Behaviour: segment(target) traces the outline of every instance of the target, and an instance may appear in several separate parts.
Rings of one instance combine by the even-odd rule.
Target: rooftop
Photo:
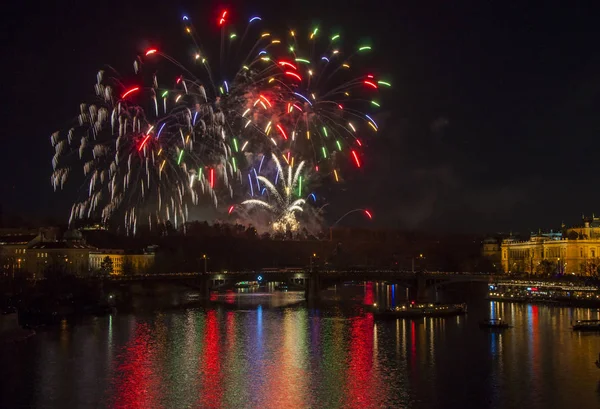
[[[35,234],[29,234],[25,235],[14,235],[4,236],[0,237],[0,245],[19,244],[26,244],[33,240],[37,235]]]
[[[58,242],[42,242],[36,243],[30,246],[29,245],[29,249],[84,249],[95,250],[95,248],[81,243],[73,242],[60,241]]]

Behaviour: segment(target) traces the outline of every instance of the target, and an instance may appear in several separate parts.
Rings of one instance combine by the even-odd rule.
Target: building
[[[28,278],[41,279],[51,269],[79,276],[90,276],[99,271],[103,260],[107,257],[111,259],[113,266],[112,274],[140,274],[148,271],[154,264],[154,249],[150,248],[140,254],[128,254],[122,249],[101,249],[88,245],[79,230],[67,230],[62,236],[58,230],[50,228],[37,231],[0,231],[0,256],[0,266],[3,273],[12,277],[21,274]]]
[[[66,273],[81,276],[89,275],[89,254],[94,248],[83,243],[79,243],[66,241],[59,241],[55,242],[40,242],[29,245],[26,251],[27,252],[26,269],[35,278],[42,278],[49,268],[56,268]]]
[[[512,237],[503,240],[500,247],[502,265],[504,272],[525,272],[533,274],[570,274],[596,276],[600,267],[600,218],[593,216],[589,218],[584,217],[581,225],[569,228],[563,228],[563,232],[556,232],[531,234],[529,240],[518,240]]]
[[[154,252],[145,252],[141,254],[126,254],[124,250],[114,249],[107,249],[105,250],[97,250],[89,253],[89,263],[91,271],[98,271],[102,269],[102,264],[107,257],[112,261],[112,275],[128,275],[143,274],[148,272],[154,264]]]
[[[29,232],[21,232],[23,233],[12,234],[8,234],[0,236],[0,266],[3,272],[11,277],[13,277],[25,268],[26,264],[26,253],[28,245],[37,237],[37,234]]]
[[[81,276],[85,276],[89,274],[89,253],[95,248],[86,244],[80,232],[76,230],[70,230],[65,232],[62,236],[57,231],[50,235],[46,232],[42,231],[38,237],[28,244],[26,251],[27,256],[26,263],[26,268],[27,272],[33,275],[33,278],[42,278],[48,269],[54,268],[66,273]]]
[[[494,262],[500,263],[501,251],[501,243],[502,239],[492,238],[487,238],[483,240],[482,252],[482,256],[487,258]]]

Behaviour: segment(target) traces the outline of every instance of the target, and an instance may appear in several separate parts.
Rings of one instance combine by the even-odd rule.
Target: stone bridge
[[[277,282],[304,288],[307,299],[315,299],[319,298],[320,291],[334,285],[347,282],[382,281],[408,288],[412,293],[412,298],[424,300],[427,290],[433,288],[437,289],[452,284],[464,282],[490,282],[496,277],[490,274],[468,273],[433,272],[414,272],[372,269],[368,270],[324,270],[316,269],[312,271],[305,269],[282,268],[284,269],[266,269],[255,271],[188,273],[178,273],[159,275],[152,275],[121,277],[115,277],[110,280],[113,285],[135,284],[161,286],[174,284],[199,290],[207,299],[211,291],[234,288],[235,284],[246,281]]]

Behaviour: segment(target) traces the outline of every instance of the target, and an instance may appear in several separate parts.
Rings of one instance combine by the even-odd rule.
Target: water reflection
[[[156,349],[152,338],[151,329],[148,324],[141,324],[135,327],[132,339],[124,346],[123,351],[119,356],[116,370],[114,374],[115,386],[114,390],[115,396],[114,408],[139,408],[156,407],[160,399],[160,380],[153,367],[156,360]]]
[[[224,301],[217,307],[98,318],[77,327],[66,325],[53,331],[41,332],[29,342],[0,350],[1,365],[0,407],[62,407],[179,408],[300,408],[311,407],[344,408],[396,407],[400,408],[529,407],[536,408],[561,407],[596,408],[600,405],[598,378],[600,373],[593,363],[600,349],[600,336],[596,334],[574,334],[569,325],[574,319],[597,317],[598,311],[482,301],[469,306],[468,316],[439,319],[378,321],[360,305],[376,302],[391,305],[404,301],[404,290],[384,284],[365,283],[355,288],[340,288],[338,294],[355,291],[357,304],[311,309],[297,303],[297,294],[261,296],[254,294],[236,295],[232,304],[229,293],[218,298]],[[482,331],[477,322],[484,317],[508,319],[514,327],[501,333]]]

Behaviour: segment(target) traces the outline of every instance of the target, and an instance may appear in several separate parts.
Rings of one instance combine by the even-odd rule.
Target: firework
[[[262,19],[257,16],[251,17],[240,37],[228,22],[228,13],[223,11],[217,22],[221,30],[220,61],[212,65],[208,50],[203,48],[189,17],[183,16],[183,30],[193,45],[190,64],[183,64],[158,48],[150,48],[135,59],[133,77],[122,77],[112,70],[98,72],[94,102],[82,104],[75,125],[64,132],[55,132],[50,139],[54,148],[52,183],[55,189],[62,189],[69,178],[81,179],[77,170],[82,168],[85,187],[71,209],[70,222],[76,219],[99,218],[106,223],[113,219],[122,220],[127,231],[135,233],[138,223],[147,221],[150,226],[170,220],[177,227],[189,218],[189,206],[198,204],[203,194],[216,206],[220,196],[233,197],[235,188],[240,188],[253,196],[266,187],[273,199],[271,203],[256,199],[244,202],[271,211],[276,215],[273,228],[280,231],[298,229],[295,213],[303,211],[304,199],[291,200],[293,189],[303,189],[302,168],[306,166],[336,181],[340,181],[340,159],[361,167],[362,134],[379,130],[377,124],[363,109],[381,106],[372,94],[389,83],[368,73],[353,75],[350,65],[354,58],[370,51],[370,45],[361,45],[346,53],[340,45],[341,36],[337,32],[326,38],[317,27],[303,34],[294,31],[278,36],[261,29]],[[283,191],[260,174],[264,157],[271,155],[277,165]],[[279,158],[285,160],[289,173],[298,162],[294,178],[284,179]],[[226,56],[243,56],[230,63]]]
[[[264,198],[260,199],[249,199],[242,202],[241,205],[247,208],[255,208],[258,210],[266,211],[272,218],[271,227],[275,233],[298,232],[300,224],[296,216],[297,213],[303,213],[306,201],[302,196],[302,186],[303,176],[302,172],[306,162],[302,162],[295,168],[290,164],[287,165],[287,173],[282,167],[280,162],[277,157],[273,154],[272,159],[276,166],[276,175],[274,184],[267,177],[260,175],[254,171],[254,176],[255,180],[249,175],[251,186],[256,182],[257,189]],[[229,208],[230,214],[235,208]],[[261,183],[264,189],[261,192]]]
[[[221,45],[218,65],[220,69],[216,75],[208,63],[207,52],[203,47],[189,16],[183,16],[184,31],[193,41],[196,48],[195,55],[211,81],[213,91],[221,100],[220,105],[230,131],[232,152],[231,163],[235,169],[242,169],[263,155],[273,153],[288,163],[303,161],[320,175],[319,179],[339,182],[344,161],[358,168],[362,167],[363,139],[378,131],[378,126],[369,110],[382,108],[378,97],[379,89],[392,86],[389,82],[361,69],[372,48],[370,44],[360,44],[349,47],[342,47],[343,36],[337,32],[327,33],[317,27],[302,31],[291,30],[283,33],[276,33],[263,27],[263,19],[253,15],[239,32],[230,22],[228,11],[222,11],[216,21],[221,30]],[[251,195],[253,187],[246,177],[239,177]],[[227,56],[246,56],[241,60],[228,61]],[[245,176],[251,175],[252,170],[248,168]]]
[[[242,37],[238,37],[233,27],[229,26],[227,19],[219,22],[226,44],[221,49],[242,48],[250,37],[248,57],[233,75],[229,90],[231,95],[244,95],[236,100],[244,105],[233,107],[237,115],[230,115],[240,140],[236,142],[235,151],[240,145],[243,152],[274,153],[285,160],[305,161],[313,170],[333,181],[339,181],[342,162],[346,161],[360,168],[362,161],[363,138],[378,131],[378,124],[366,110],[381,108],[377,95],[380,87],[390,87],[390,83],[367,72],[361,72],[352,66],[361,67],[361,59],[371,51],[371,45],[361,44],[348,50],[341,46],[342,37],[338,32],[327,35],[317,27],[303,32],[294,30],[278,34],[262,28],[262,18],[255,16],[250,19]],[[194,29],[188,30],[193,37]]]
[[[78,164],[82,166],[86,190],[72,206],[70,220],[99,217],[105,223],[118,214],[122,214],[126,231],[135,233],[139,218],[147,218],[149,225],[171,220],[175,226],[186,221],[188,216],[188,204],[197,204],[201,193],[208,195],[216,205],[215,180],[219,179],[225,189],[232,193],[229,180],[235,173],[228,159],[232,151],[226,139],[223,115],[208,102],[202,85],[178,78],[171,89],[159,88],[156,76],[152,77],[152,86],[142,88],[138,86],[123,90],[119,80],[107,79],[105,71],[99,71],[96,86],[96,102],[89,104],[81,104],[77,123],[65,133],[55,132],[51,138],[54,149],[52,182],[55,189],[63,188],[68,176]],[[135,61],[136,69],[142,78],[139,61]]]

